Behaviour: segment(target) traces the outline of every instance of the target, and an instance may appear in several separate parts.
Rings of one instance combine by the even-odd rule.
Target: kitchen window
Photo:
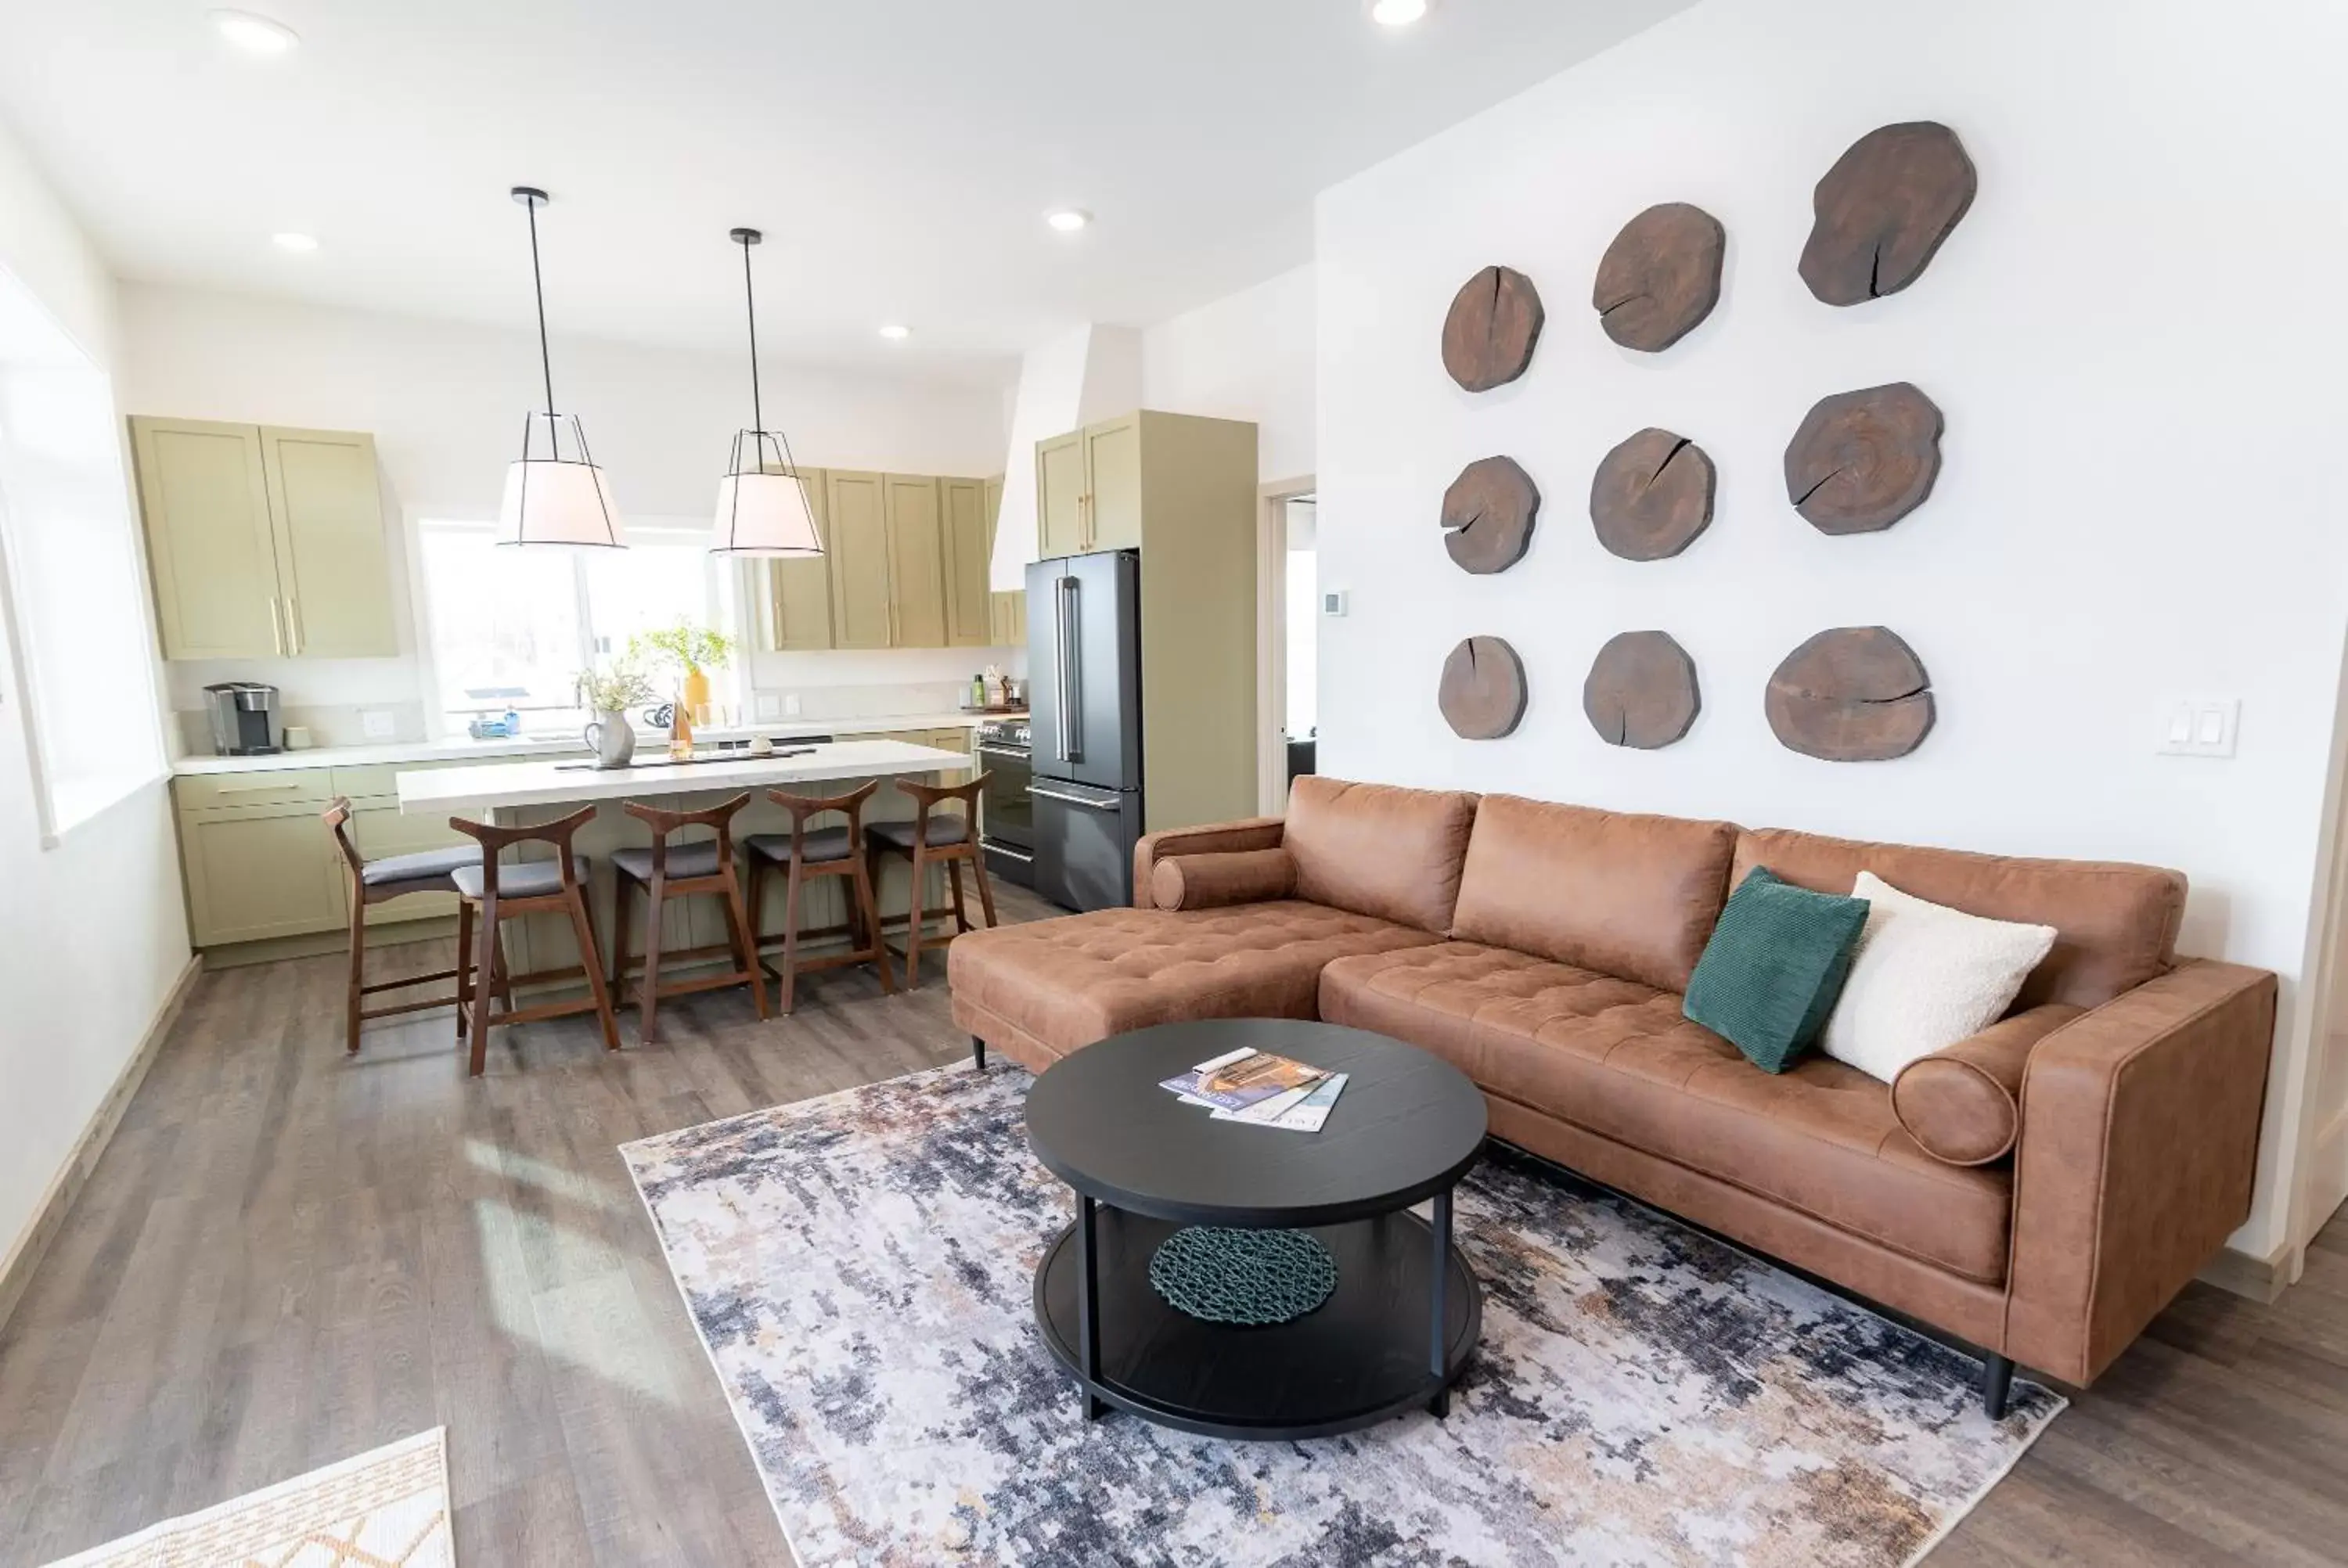
[[[460,733],[476,715],[518,712],[528,732],[564,732],[582,721],[572,686],[579,670],[620,655],[635,634],[686,619],[732,632],[736,574],[728,561],[709,553],[706,522],[629,522],[627,549],[499,546],[488,522],[427,518],[417,525],[420,609],[431,668],[430,685],[443,733]]]

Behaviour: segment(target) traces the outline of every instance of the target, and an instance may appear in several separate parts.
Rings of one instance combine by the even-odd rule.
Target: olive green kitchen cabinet
[[[778,559],[766,561],[770,626],[768,646],[780,651],[826,650],[834,647],[834,612],[830,579],[827,478],[824,470],[802,468],[798,471],[819,538],[825,543],[826,557],[809,559]]]
[[[886,475],[834,469],[826,472],[827,507],[830,533],[828,542],[834,648],[878,649],[894,646]]]
[[[1086,552],[1084,521],[1086,491],[1084,433],[1079,431],[1038,443],[1035,450],[1037,520],[1040,559],[1052,559]]]
[[[948,641],[954,646],[991,646],[993,627],[989,587],[989,559],[993,530],[989,519],[986,481],[973,479],[943,479],[939,484],[946,559],[946,622]]]
[[[206,948],[336,929],[345,922],[341,857],[319,815],[331,796],[326,770],[288,770],[183,778],[176,782],[180,837],[192,943]]]
[[[373,437],[361,433],[313,431],[138,416],[129,421],[165,658],[391,657],[398,651]]]
[[[1038,542],[1042,559],[1142,547],[1144,542],[1145,495],[1143,451],[1147,430],[1157,428],[1160,443],[1179,443],[1179,426],[1187,416],[1138,413],[1038,443],[1036,449]]]
[[[888,558],[891,580],[892,646],[907,648],[949,647],[946,559],[940,480],[934,477],[890,474],[886,479]]]

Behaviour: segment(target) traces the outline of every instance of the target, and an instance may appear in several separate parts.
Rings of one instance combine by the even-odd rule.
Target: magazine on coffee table
[[[1189,1072],[1162,1081],[1160,1086],[1179,1095],[1200,1100],[1219,1110],[1241,1112],[1274,1099],[1285,1099],[1282,1110],[1292,1105],[1329,1076],[1326,1072],[1284,1057],[1242,1048],[1199,1064]]]
[[[1274,1110],[1272,1102],[1267,1102],[1245,1112],[1211,1111],[1210,1118],[1219,1121],[1235,1121],[1293,1131],[1314,1132],[1321,1131],[1348,1079],[1345,1073],[1333,1073],[1308,1090],[1301,1091],[1295,1102]]]

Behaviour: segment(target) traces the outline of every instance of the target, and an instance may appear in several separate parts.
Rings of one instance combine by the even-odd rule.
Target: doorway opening
[[[1310,477],[1266,486],[1262,488],[1259,546],[1259,671],[1258,704],[1259,810],[1267,815],[1284,813],[1291,780],[1317,771],[1318,720],[1317,627],[1320,611],[1317,493]]]

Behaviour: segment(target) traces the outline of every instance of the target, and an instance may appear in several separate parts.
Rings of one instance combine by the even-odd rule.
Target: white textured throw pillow
[[[2004,1015],[2029,973],[2045,958],[2056,936],[2054,927],[1991,920],[1917,898],[1862,871],[1851,894],[1869,902],[1869,909],[1848,979],[1822,1035],[1823,1052],[1888,1083],[1909,1063],[1975,1034]]]

